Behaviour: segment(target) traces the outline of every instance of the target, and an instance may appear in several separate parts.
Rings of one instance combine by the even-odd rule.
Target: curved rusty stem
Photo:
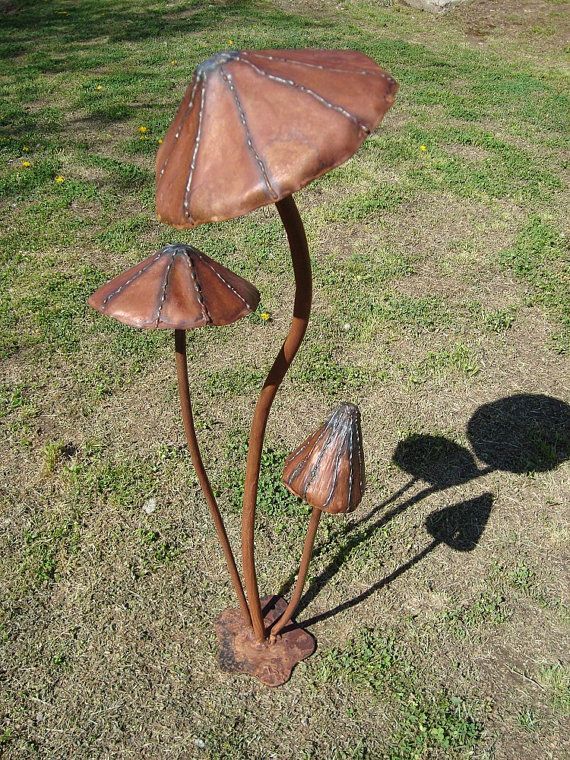
[[[288,605],[282,615],[271,630],[270,636],[270,640],[274,640],[275,638],[291,620],[298,605],[302,595],[311,558],[315,539],[322,512],[318,508],[313,508],[308,527],[301,560],[297,581]]]
[[[306,331],[311,309],[312,289],[310,260],[304,228],[293,197],[289,196],[275,203],[288,237],[296,285],[293,317],[288,335],[268,375],[260,394],[255,410],[250,433],[243,501],[242,522],[242,558],[244,578],[254,632],[258,641],[264,641],[266,634],[260,601],[254,558],[254,538],[255,516],[263,441],[268,418],[275,395],[300,346]]]
[[[186,350],[186,331],[176,329],[175,334],[176,362],[178,386],[182,416],[186,438],[192,461],[198,480],[214,523],[215,529],[225,557],[232,584],[237,595],[240,607],[247,625],[251,625],[251,618],[241,581],[222,518],[201,457],[194,425],[189,389]]]

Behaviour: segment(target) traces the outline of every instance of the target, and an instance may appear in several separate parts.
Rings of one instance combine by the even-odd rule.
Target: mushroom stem
[[[314,543],[322,511],[316,508],[313,508],[306,535],[297,581],[289,603],[282,615],[273,627],[270,636],[270,640],[274,640],[278,634],[282,631],[292,618],[301,598],[313,550]]]
[[[176,329],[175,334],[176,364],[181,411],[187,443],[195,471],[214,523],[215,529],[225,557],[232,584],[236,593],[246,624],[251,626],[251,618],[241,581],[222,518],[202,460],[194,425],[189,388],[186,349],[186,330]]]
[[[257,402],[250,433],[243,502],[242,521],[242,559],[244,578],[255,637],[261,642],[266,636],[255,567],[254,540],[255,515],[263,442],[267,421],[275,395],[300,346],[306,331],[311,309],[312,287],[310,259],[304,228],[292,195],[275,203],[286,232],[290,248],[296,286],[293,317],[288,335],[267,377]]]

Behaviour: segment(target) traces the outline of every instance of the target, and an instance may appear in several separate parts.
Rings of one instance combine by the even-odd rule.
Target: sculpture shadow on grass
[[[358,595],[334,608],[303,622],[303,626],[310,626],[356,606],[378,591],[385,587],[416,565],[443,543],[456,551],[464,552],[472,551],[477,545],[485,529],[492,508],[493,498],[491,493],[485,493],[480,496],[431,513],[425,521],[426,529],[433,539],[425,548],[405,563]]]
[[[478,408],[468,422],[467,433],[470,443],[478,458],[492,469],[520,474],[553,470],[570,457],[570,406],[561,400],[541,394],[516,394],[484,405]]]
[[[399,468],[411,475],[411,479],[400,489],[357,522],[348,524],[331,539],[336,540],[341,536],[350,536],[328,565],[312,582],[300,603],[298,613],[305,609],[348,560],[355,549],[396,516],[435,493],[457,485],[465,484],[495,471],[504,471],[519,474],[553,470],[570,456],[570,406],[559,399],[539,394],[517,394],[480,406],[468,421],[467,430],[469,442],[484,466],[480,468],[468,449],[442,436],[413,435],[398,443],[392,458]],[[434,540],[422,551],[388,576],[374,584],[363,593],[330,611],[304,622],[307,626],[355,606],[411,568],[442,543],[457,551],[470,551],[475,548],[487,523],[492,503],[492,494],[485,494],[433,513],[426,520],[426,528]],[[420,481],[429,485],[382,515],[377,521],[367,525],[378,512],[397,500],[407,491]],[[315,553],[316,557],[327,549],[324,544]]]

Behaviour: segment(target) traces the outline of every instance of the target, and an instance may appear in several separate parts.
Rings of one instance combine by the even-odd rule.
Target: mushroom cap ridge
[[[188,329],[209,325],[227,325],[254,311],[260,300],[259,292],[253,285],[213,260],[195,248],[185,244],[173,244],[166,247],[101,286],[88,300],[89,305],[106,315],[111,316],[128,325],[146,329]]]
[[[297,50],[249,50],[218,53],[199,65],[157,154],[156,167],[156,205],[159,219],[179,228],[191,228],[203,223],[234,218],[286,197],[350,158],[376,126],[393,103],[399,85],[371,59],[358,51],[302,49]]]
[[[303,499],[311,506],[330,513],[352,512],[361,501],[365,486],[365,472],[359,409],[356,405],[349,403],[342,403],[329,416],[326,421],[293,452],[286,460],[283,473],[283,484],[294,494]]]

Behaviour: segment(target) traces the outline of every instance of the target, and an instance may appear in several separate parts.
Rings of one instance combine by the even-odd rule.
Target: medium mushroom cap
[[[330,513],[350,512],[356,509],[362,498],[365,486],[365,473],[359,408],[353,404],[343,403],[335,410],[318,430],[301,444],[286,460],[283,475],[283,483],[293,493],[306,501],[309,505]]]
[[[173,244],[168,246],[104,284],[87,300],[90,305],[102,313],[131,326],[149,329],[188,329],[209,325],[227,325],[255,310],[261,296],[253,285],[191,246],[183,244]]]
[[[354,51],[301,49],[297,50],[245,50],[218,53],[198,66],[172,123],[158,152],[156,166],[156,202],[159,219],[176,227],[189,228],[203,223],[233,218],[284,198],[348,159],[377,125],[393,103],[398,86],[395,80],[364,54]]]

